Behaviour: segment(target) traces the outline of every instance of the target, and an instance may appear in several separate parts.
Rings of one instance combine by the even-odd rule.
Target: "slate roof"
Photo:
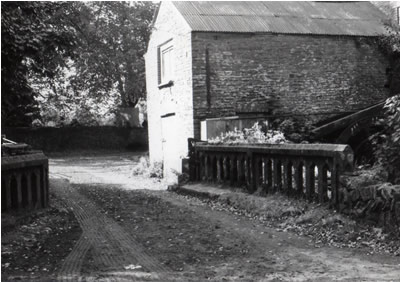
[[[248,32],[255,33],[260,32],[292,34],[337,35],[360,36],[376,36],[386,32],[385,23],[388,19],[379,9],[369,2],[256,2],[246,1],[236,2],[214,1],[210,2],[196,1],[184,1],[180,2],[173,2],[176,8],[182,15],[193,31],[218,32]]]

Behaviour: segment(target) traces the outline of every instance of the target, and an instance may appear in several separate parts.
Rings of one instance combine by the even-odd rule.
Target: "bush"
[[[137,176],[137,175],[141,175],[146,177],[157,178],[163,178],[163,164],[160,162],[150,163],[148,157],[141,157],[138,163],[133,167],[132,171],[132,175]]]
[[[304,141],[308,141],[309,142],[314,140],[312,132],[314,128],[313,124],[311,120],[305,120],[292,118],[288,118],[283,120],[279,119],[274,120],[272,124],[274,128],[279,131],[283,132],[287,138],[289,140],[295,143],[300,143]]]
[[[386,168],[388,175],[388,181],[395,183],[400,183],[400,94],[387,99],[384,107],[385,111],[385,115],[384,120],[385,128],[383,132],[379,137],[380,137],[382,143],[378,145],[378,147],[375,153],[377,159],[379,164]]]
[[[242,130],[237,130],[235,127],[234,131],[230,131],[225,133],[222,133],[220,137],[213,138],[208,140],[209,144],[261,144],[280,144],[288,142],[282,132],[275,130],[268,130],[265,123],[256,123],[250,128],[246,128]]]

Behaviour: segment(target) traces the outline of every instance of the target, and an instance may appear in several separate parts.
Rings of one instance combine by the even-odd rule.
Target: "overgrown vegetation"
[[[382,49],[388,57],[391,64],[390,68],[388,70],[388,81],[387,85],[390,91],[391,97],[387,99],[384,108],[385,112],[382,124],[384,129],[380,133],[375,139],[375,152],[376,164],[382,166],[386,170],[388,175],[387,180],[393,183],[400,184],[400,31],[399,27],[394,25],[389,31],[389,35],[381,37],[379,42]]]
[[[55,118],[54,123],[67,124],[75,119],[87,126],[96,123],[95,117],[106,118],[120,107],[134,107],[145,93],[144,64],[143,58],[150,32],[150,25],[155,5],[151,2],[1,2],[2,23],[2,126],[29,126],[34,119],[40,124]]]
[[[375,140],[377,144],[375,154],[377,161],[377,165],[381,165],[386,169],[388,176],[387,180],[393,183],[400,183],[400,95],[396,95],[388,99],[384,107],[385,111],[384,125],[384,129],[378,137],[377,135],[377,140]]]
[[[132,172],[131,172],[133,176],[137,176],[140,175],[145,177],[158,178],[163,178],[163,166],[162,162],[158,162],[150,163],[149,158],[147,157],[141,157],[138,163],[133,167]]]
[[[314,128],[313,121],[309,120],[290,118],[284,119],[275,119],[272,123],[272,127],[278,130],[283,132],[287,139],[295,143],[299,143],[305,141],[309,142],[313,141],[312,131]]]
[[[209,139],[208,142],[210,144],[225,144],[229,145],[242,144],[280,144],[288,142],[282,132],[277,130],[269,130],[267,123],[261,123],[256,122],[251,128],[246,128],[242,130],[234,129],[234,131],[230,131],[225,133],[222,133],[221,136]]]

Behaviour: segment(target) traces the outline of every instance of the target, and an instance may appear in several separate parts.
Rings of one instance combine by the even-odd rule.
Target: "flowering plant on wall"
[[[256,122],[251,128],[246,128],[242,130],[237,130],[237,127],[232,131],[220,134],[222,135],[208,140],[208,144],[225,144],[229,145],[242,144],[277,144],[288,143],[284,135],[281,131],[273,130],[266,130],[264,125]]]

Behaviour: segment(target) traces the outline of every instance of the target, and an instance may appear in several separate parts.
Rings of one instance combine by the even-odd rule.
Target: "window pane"
[[[173,60],[172,56],[173,50],[172,46],[170,46],[162,50],[161,55],[161,82],[164,83],[168,82],[168,81],[172,80],[173,70]]]

